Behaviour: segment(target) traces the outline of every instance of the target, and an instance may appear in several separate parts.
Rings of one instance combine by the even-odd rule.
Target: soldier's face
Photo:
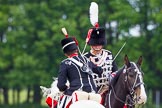
[[[91,49],[96,50],[94,51],[99,51],[104,47],[101,45],[95,45],[91,46]]]

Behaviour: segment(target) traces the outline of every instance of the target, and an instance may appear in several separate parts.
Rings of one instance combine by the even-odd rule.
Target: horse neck
[[[124,69],[124,68],[119,71],[121,72],[119,77],[118,80],[114,86],[111,91],[112,92],[111,95],[111,108],[122,108],[123,107],[126,100],[126,97],[128,93],[128,90],[125,84],[126,84],[124,81],[124,79],[122,75],[122,73]]]
[[[125,102],[127,94],[128,94],[128,90],[125,84],[126,83],[121,80],[124,80],[119,77],[119,79],[115,86],[114,85],[114,90],[117,97],[123,101]]]

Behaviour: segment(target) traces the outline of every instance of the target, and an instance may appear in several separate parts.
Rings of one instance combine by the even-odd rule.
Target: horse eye
[[[134,75],[134,72],[130,72],[127,74],[131,77],[135,76]]]

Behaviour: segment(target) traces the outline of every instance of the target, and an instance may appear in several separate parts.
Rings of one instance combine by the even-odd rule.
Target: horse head
[[[44,98],[45,97],[50,97],[54,99],[58,99],[61,94],[62,94],[57,87],[57,82],[58,82],[57,78],[53,78],[54,81],[52,83],[50,88],[44,87],[45,86],[40,86],[41,89],[43,93]]]
[[[143,73],[141,69],[142,60],[142,56],[141,55],[136,63],[134,62],[130,62],[127,55],[126,54],[124,58],[125,64],[125,81],[127,82],[127,86],[129,90],[129,93],[132,94],[133,98],[133,99],[136,103],[137,104],[145,104],[147,99],[147,97],[144,86],[143,77]]]
[[[124,60],[124,67],[119,70],[118,70],[117,74],[112,81],[110,85],[111,87],[111,89],[108,95],[107,96],[106,104],[106,108],[123,108],[124,105],[126,105],[130,108],[135,108],[133,107],[137,104],[142,104],[146,103],[147,98],[144,86],[143,77],[143,73],[141,69],[142,60],[142,56],[141,55],[136,63],[131,61],[129,61],[129,59],[127,55],[125,55]]]
[[[40,86],[41,89],[43,93],[44,98],[45,97],[52,97],[50,98],[54,99],[58,100],[59,98],[63,93],[64,92],[59,91],[58,86],[57,88],[58,78],[53,77],[53,81],[50,88],[44,87],[45,86]],[[66,85],[69,86],[69,82],[68,81]]]

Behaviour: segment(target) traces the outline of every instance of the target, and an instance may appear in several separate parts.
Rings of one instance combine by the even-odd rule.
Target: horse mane
[[[118,70],[115,76],[110,83],[111,87],[110,85],[110,89],[113,85],[113,88],[116,84],[118,80],[120,75],[123,71],[124,70],[124,66]]]

